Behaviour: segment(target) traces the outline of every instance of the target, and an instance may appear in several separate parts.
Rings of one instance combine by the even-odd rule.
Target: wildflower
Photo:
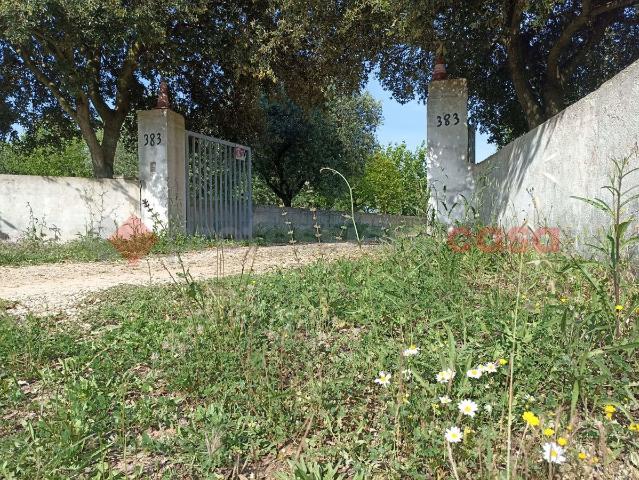
[[[438,383],[446,383],[453,379],[455,375],[455,371],[451,369],[447,369],[445,370],[440,372],[436,375],[436,379]]]
[[[624,306],[622,305],[617,305],[616,304],[615,309],[617,312],[621,312],[624,308]]]
[[[587,459],[588,455],[587,454],[583,452],[579,452],[578,457],[580,460],[584,460]]]
[[[449,396],[446,395],[446,396],[439,397],[439,400],[442,405],[446,405],[451,403],[452,400],[451,400]]]
[[[604,408],[605,415],[607,419],[612,420],[613,415],[616,411],[616,407],[612,406],[614,405],[607,404],[609,405],[605,405]]]
[[[561,303],[565,303],[567,302],[567,298],[565,297],[561,297],[560,299]]]
[[[446,430],[445,435],[445,439],[450,443],[458,443],[462,440],[463,436],[463,435],[461,431],[458,427],[454,426]]]
[[[528,425],[533,426],[531,427],[539,426],[540,422],[539,418],[532,412],[531,411],[527,411],[522,415],[522,419],[528,423]]]
[[[487,404],[484,406],[484,410],[489,414],[491,414],[493,410],[493,408],[491,404]]]
[[[403,356],[407,357],[412,356],[418,355],[420,350],[416,345],[412,344],[411,344],[408,348],[403,351]]]
[[[374,382],[382,386],[387,387],[390,385],[391,375],[390,373],[384,371],[380,371],[379,374],[378,378],[376,378]]]
[[[459,402],[458,406],[459,410],[462,414],[467,415],[471,417],[474,417],[476,412],[478,408],[477,404],[470,400],[466,399]]]
[[[508,364],[508,360],[503,358],[500,358],[498,361],[501,366],[504,366]]]
[[[639,432],[639,424],[637,423],[632,422],[628,427],[629,430],[632,431]]]
[[[479,379],[482,375],[482,371],[478,368],[474,368],[476,369],[471,369],[467,371],[467,377],[472,378]]]
[[[593,464],[597,464],[599,461],[598,457],[595,456],[591,458],[591,463]]]
[[[558,445],[562,446],[563,447],[567,445],[568,441],[567,439],[563,437],[559,437],[557,440]]]
[[[493,362],[489,362],[483,365],[482,366],[483,372],[488,373],[496,373],[497,369],[497,367],[495,363]]]
[[[548,462],[553,463],[560,464],[564,463],[566,459],[564,455],[564,449],[560,446],[553,442],[543,444],[543,458]]]
[[[549,437],[553,436],[555,432],[554,429],[550,428],[545,428],[543,431],[543,433],[544,435]]]

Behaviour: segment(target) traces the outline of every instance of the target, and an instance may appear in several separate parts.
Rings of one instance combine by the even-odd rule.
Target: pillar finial
[[[158,98],[156,108],[161,109],[166,109],[170,108],[170,103],[168,85],[163,79],[160,84]]]
[[[446,69],[446,64],[445,57],[446,49],[443,42],[439,41],[436,53],[436,58],[434,70],[433,75],[433,80],[444,80],[448,78],[448,75]]]

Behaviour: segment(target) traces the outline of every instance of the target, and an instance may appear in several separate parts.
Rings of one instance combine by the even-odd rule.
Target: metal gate
[[[247,147],[215,138],[187,131],[186,136],[186,177],[187,193],[186,197],[187,229],[189,233],[221,238],[247,239],[252,237],[252,218],[251,149]]]

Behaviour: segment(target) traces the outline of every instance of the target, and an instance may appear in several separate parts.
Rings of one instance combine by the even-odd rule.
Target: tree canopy
[[[398,100],[409,100],[416,95],[425,99],[432,71],[434,53],[440,41],[445,45],[449,73],[453,76],[468,78],[472,118],[490,134],[491,140],[503,145],[560,112],[563,108],[592,91],[639,57],[639,2],[635,0],[441,0],[434,2],[415,2],[408,0],[399,0],[386,5],[386,11],[393,22],[386,33],[387,43],[378,58],[382,83],[393,91]]]
[[[113,161],[124,119],[136,107],[149,104],[161,77],[167,78],[174,89],[177,106],[213,129],[225,123],[225,118],[240,118],[236,125],[249,125],[257,100],[264,90],[283,85],[299,101],[300,98],[317,102],[323,97],[325,84],[353,92],[365,78],[365,63],[362,55],[366,39],[352,33],[350,27],[362,18],[357,12],[358,1],[328,3],[318,0],[307,2],[269,0],[207,1],[206,0],[145,0],[140,2],[85,0],[0,0],[0,73],[14,72],[11,91],[5,93],[15,107],[10,112],[19,112],[19,118],[9,118],[5,104],[0,104],[0,126],[17,121],[27,126],[34,118],[41,118],[52,107],[76,123],[91,153],[95,176],[112,176]],[[223,119],[211,122],[211,115],[218,112]],[[371,31],[353,27],[352,32]],[[99,129],[104,133],[100,140],[97,134]]]
[[[286,206],[291,206],[293,199],[307,183],[326,197],[336,197],[340,193],[335,191],[338,187],[330,177],[319,172],[322,167],[331,167],[348,176],[360,174],[368,157],[376,148],[375,130],[381,121],[381,106],[369,94],[333,98],[324,108],[305,109],[286,97],[262,100],[265,119],[265,125],[256,143],[255,168],[265,182]]]

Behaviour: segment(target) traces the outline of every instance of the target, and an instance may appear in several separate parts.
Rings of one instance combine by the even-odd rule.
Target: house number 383
[[[160,145],[162,141],[161,134],[160,132],[156,132],[158,133],[144,134],[144,146],[151,146]]]
[[[442,116],[438,115],[437,118],[437,127],[448,126],[453,125],[459,125],[460,121],[458,113],[447,113]]]

